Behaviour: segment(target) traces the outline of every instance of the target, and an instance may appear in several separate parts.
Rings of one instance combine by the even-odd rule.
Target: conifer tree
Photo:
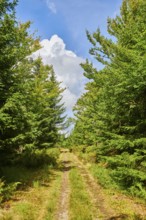
[[[145,131],[146,113],[145,97],[146,85],[146,67],[145,63],[146,51],[145,49],[146,45],[146,4],[145,0],[123,0],[120,13],[115,19],[108,19],[108,32],[112,37],[111,39],[107,38],[101,34],[99,29],[93,34],[87,33],[88,38],[92,45],[90,52],[98,62],[102,63],[104,69],[100,70],[95,69],[88,61],[84,64],[82,66],[84,70],[84,75],[91,81],[86,85],[87,93],[80,98],[76,106],[76,113],[77,121],[72,135],[78,143],[87,145],[97,145],[97,161],[106,161],[108,169],[112,169],[111,174],[113,178],[121,187],[126,188],[132,193],[146,198],[145,188],[146,174],[145,176],[146,167],[144,162],[146,158],[146,135]],[[78,136],[82,132],[83,136]]]
[[[0,149],[4,150],[8,153],[18,148],[18,145],[21,145],[22,139],[24,139],[24,135],[21,133],[25,133],[25,128],[27,124],[26,116],[27,114],[27,110],[25,106],[25,99],[23,93],[22,86],[26,80],[27,82],[28,80],[27,78],[31,71],[27,72],[23,71],[19,72],[21,68],[20,66],[26,64],[27,56],[31,54],[34,50],[38,48],[38,40],[34,40],[33,37],[28,34],[28,29],[30,25],[30,22],[25,23],[21,24],[17,22],[15,14],[15,8],[17,4],[17,1],[2,0],[0,7],[0,54],[1,52],[0,61]]]
[[[35,60],[35,64],[33,73],[35,77],[34,82],[34,87],[32,104],[31,104],[33,109],[32,110],[36,116],[37,124],[38,128],[38,134],[36,138],[36,145],[40,148],[44,148],[52,146],[58,141],[59,134],[59,130],[63,129],[63,123],[65,118],[63,114],[65,110],[63,102],[61,105],[61,101],[62,97],[61,94],[63,91],[63,89],[61,89],[59,84],[56,79],[52,66],[44,66],[41,60],[42,59]]]
[[[17,4],[17,1],[2,0],[0,7],[0,51],[1,55],[0,58],[0,151],[3,161],[14,155],[22,153],[28,149],[32,150],[54,146],[58,139],[59,135],[59,130],[64,119],[62,115],[64,112],[63,104],[61,104],[61,94],[63,90],[60,88],[60,84],[57,81],[52,67],[43,65],[41,59],[34,61],[31,57],[32,53],[40,47],[38,39],[28,33],[28,29],[30,26],[30,22],[24,23],[19,23],[16,18],[15,13],[15,8]]]

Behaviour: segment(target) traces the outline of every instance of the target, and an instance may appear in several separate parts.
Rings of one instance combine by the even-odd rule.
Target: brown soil
[[[62,168],[61,168],[63,172],[62,182],[61,187],[60,198],[59,198],[57,211],[55,217],[56,220],[69,220],[69,197],[70,193],[69,180],[69,176],[70,164],[68,162],[67,154],[66,152],[62,152],[61,158]]]

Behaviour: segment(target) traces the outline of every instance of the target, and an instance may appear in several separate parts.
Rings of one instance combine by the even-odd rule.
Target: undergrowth
[[[146,187],[140,182],[142,182],[146,181],[146,175],[142,172],[136,170],[129,167],[129,162],[125,156],[125,161],[121,160],[121,163],[125,164],[125,166],[116,166],[113,168],[109,166],[108,160],[110,160],[109,156],[108,159],[102,158],[102,159],[99,164],[97,160],[97,147],[93,146],[86,147],[84,146],[80,146],[79,148],[75,147],[74,149],[76,153],[81,160],[87,164],[89,164],[89,170],[90,170],[92,174],[104,188],[108,189],[112,189],[120,191],[125,194],[129,195],[136,198],[140,198],[142,202],[146,202]]]
[[[59,153],[59,149],[53,148],[54,149],[49,149],[46,151],[37,150],[31,152],[33,153],[29,154],[26,152],[22,155],[21,156],[16,158],[16,160],[8,164],[4,165],[0,167],[0,204],[11,199],[17,189],[20,190],[25,190],[29,187],[32,187],[34,183],[35,184],[39,184],[39,182],[43,183],[47,181],[48,181],[49,175],[48,168],[50,169],[49,170],[53,167],[57,166],[57,161],[59,157],[60,151]],[[46,174],[47,171],[47,176]]]
[[[50,169],[50,167],[44,167],[46,168],[41,168],[38,173],[38,176],[36,172],[34,176],[31,181],[31,185],[27,189],[18,191],[15,195],[12,200],[7,201],[1,206],[5,208],[4,209],[0,209],[0,219],[3,220],[13,220],[17,219],[24,220],[43,220],[41,219],[48,220],[53,220],[56,209],[57,209],[59,193],[61,185],[61,172]],[[5,207],[9,207],[10,208],[6,211]]]

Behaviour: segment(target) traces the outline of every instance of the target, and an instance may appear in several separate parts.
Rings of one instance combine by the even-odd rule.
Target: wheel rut
[[[69,207],[70,191],[69,172],[72,167],[77,167],[85,183],[87,191],[91,199],[92,205],[93,203],[94,211],[93,209],[94,215],[93,220],[106,220],[123,219],[121,218],[113,218],[114,214],[114,212],[106,206],[103,195],[102,195],[100,186],[96,183],[94,179],[89,173],[80,160],[72,153],[62,151],[61,158],[60,160],[62,164],[62,168],[61,168],[63,173],[62,180],[60,196],[59,198],[57,212],[56,210],[55,220],[69,220]]]
[[[86,185],[87,190],[89,194],[94,208],[95,216],[93,219],[94,220],[106,220],[123,219],[118,217],[118,219],[115,215],[115,211],[110,208],[110,210],[108,206],[109,205],[107,205],[103,195],[101,189],[100,185],[97,184],[94,179],[91,175],[87,170],[85,167],[82,162],[80,162],[78,158],[74,155],[73,154],[74,160],[74,161],[79,170],[82,177]]]
[[[55,220],[69,220],[69,205],[70,189],[69,176],[69,172],[71,168],[70,163],[70,161],[68,161],[67,153],[63,152],[61,156],[61,162],[62,166],[61,169],[63,173],[61,187],[60,198],[59,196],[58,207],[55,216]]]
[[[91,219],[89,220],[126,220],[131,219],[136,220],[143,220],[146,218],[139,218],[137,217],[129,218],[129,213],[128,215],[123,211],[122,213],[117,209],[115,207],[111,207],[111,205],[107,202],[109,201],[102,188],[93,177],[89,172],[87,168],[78,158],[75,154],[67,152],[62,152],[61,157],[62,168],[61,168],[63,173],[62,180],[60,195],[59,199],[56,213],[55,218],[55,220],[70,220],[69,212],[70,206],[70,193],[71,193],[69,177],[69,173],[72,168],[75,167],[79,170],[79,172],[82,177],[84,184],[85,182],[86,189],[90,197],[93,209],[93,215]],[[128,206],[131,203],[127,203]],[[138,216],[140,215],[136,215],[134,216]],[[79,218],[80,220],[80,215]]]

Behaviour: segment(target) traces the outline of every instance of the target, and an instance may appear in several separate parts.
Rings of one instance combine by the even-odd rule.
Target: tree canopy
[[[65,117],[63,115],[65,109],[61,101],[63,89],[61,89],[60,84],[57,82],[54,71],[52,66],[48,66],[43,64],[40,58],[33,60],[31,56],[33,52],[40,48],[39,41],[34,35],[29,33],[30,22],[22,23],[17,21],[15,13],[15,8],[17,4],[17,1],[2,0],[0,6],[0,85],[0,150],[3,161],[7,161],[7,158],[13,155],[22,153],[28,149],[45,149],[54,146],[58,140],[60,135],[59,130],[61,130],[64,122]]]
[[[120,12],[114,19],[108,18],[107,23],[107,27],[109,38],[102,35],[99,29],[92,34],[87,32],[88,38],[92,45],[89,53],[99,62],[103,65],[102,71],[94,68],[93,64],[88,61],[82,65],[85,75],[89,80],[85,87],[86,91],[77,102],[74,109],[76,118],[75,126],[70,138],[73,145],[96,146],[96,160],[99,162],[106,162],[107,169],[111,170],[111,176],[121,187],[126,188],[132,193],[146,198],[145,188],[146,178],[146,129],[145,131],[146,123],[146,27],[146,0],[123,0]]]

